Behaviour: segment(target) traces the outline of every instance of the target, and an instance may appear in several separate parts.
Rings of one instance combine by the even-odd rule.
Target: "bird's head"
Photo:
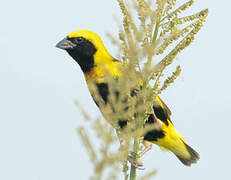
[[[80,31],[75,31],[69,34],[62,40],[56,45],[56,47],[67,51],[72,57],[80,66],[83,71],[85,72],[90,71],[90,69],[96,65],[99,61],[112,59],[110,55],[107,51],[100,37],[95,33],[88,30],[78,30]]]

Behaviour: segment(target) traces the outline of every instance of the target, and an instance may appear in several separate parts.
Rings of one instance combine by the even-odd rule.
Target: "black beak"
[[[56,47],[61,49],[66,50],[72,49],[76,47],[76,44],[72,43],[71,41],[66,38],[65,38],[62,40],[58,43],[57,43]]]

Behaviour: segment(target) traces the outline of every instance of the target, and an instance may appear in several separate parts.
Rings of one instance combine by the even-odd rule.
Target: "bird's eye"
[[[75,42],[78,43],[82,42],[84,39],[81,37],[77,37],[76,39],[75,37]]]

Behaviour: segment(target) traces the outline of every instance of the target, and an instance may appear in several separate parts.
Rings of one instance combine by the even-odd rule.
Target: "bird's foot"
[[[140,170],[144,170],[146,168],[143,168],[144,164],[138,159],[139,160],[135,161],[133,159],[134,156],[138,156],[139,158],[139,155],[135,154],[137,153],[131,152],[130,153],[128,156],[128,160],[131,164],[131,165]]]
[[[128,155],[128,160],[131,164],[131,165],[140,170],[144,170],[146,168],[143,168],[144,164],[142,162],[139,158],[140,158],[145,154],[152,149],[152,145],[151,144],[147,146],[145,146],[145,150],[144,148],[139,154],[137,154],[134,152],[130,152],[129,157]],[[136,161],[133,160],[135,156],[136,156],[138,160]]]

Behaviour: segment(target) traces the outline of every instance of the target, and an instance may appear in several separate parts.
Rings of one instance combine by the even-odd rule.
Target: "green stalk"
[[[135,163],[137,160],[137,156],[139,149],[139,138],[137,137],[138,138],[134,138],[133,153],[134,151],[133,160]],[[131,165],[130,174],[130,179],[128,180],[136,180],[136,167],[135,167]]]
[[[157,38],[159,28],[160,24],[160,22],[159,20],[156,24],[154,33],[152,43],[154,44]]]

